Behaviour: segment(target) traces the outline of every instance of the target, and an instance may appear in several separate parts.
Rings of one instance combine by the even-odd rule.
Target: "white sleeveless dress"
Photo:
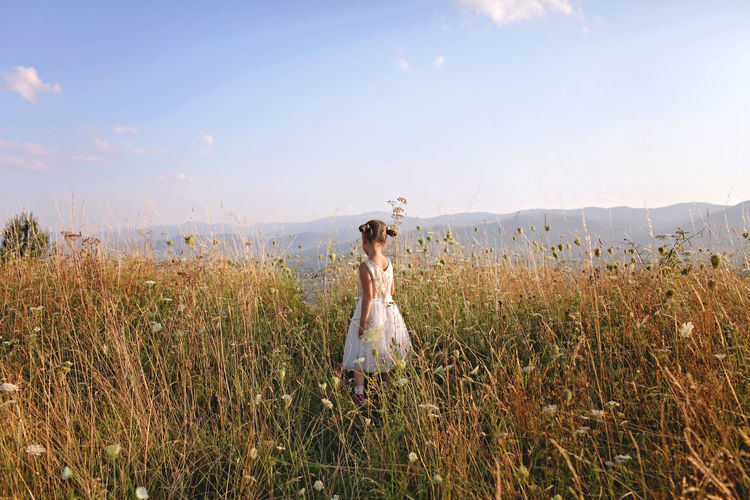
[[[375,293],[371,305],[366,327],[361,338],[358,334],[362,304],[362,283],[359,279],[359,294],[356,308],[352,317],[345,342],[342,365],[345,370],[360,369],[367,373],[389,371],[397,358],[406,359],[413,348],[408,332],[400,312],[390,293],[393,280],[393,270],[390,261],[385,271],[369,257],[365,262],[372,277]]]

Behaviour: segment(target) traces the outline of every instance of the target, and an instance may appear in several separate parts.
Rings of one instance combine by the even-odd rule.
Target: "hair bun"
[[[359,226],[359,231],[363,233],[367,229],[368,225],[366,223]]]
[[[398,232],[394,229],[388,228],[386,231],[387,235],[393,237],[397,236]]]

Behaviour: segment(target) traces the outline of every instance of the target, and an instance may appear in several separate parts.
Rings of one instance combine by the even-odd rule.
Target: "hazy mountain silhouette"
[[[437,240],[442,239],[448,230],[452,233],[459,246],[468,253],[489,245],[504,251],[519,251],[533,240],[542,246],[572,243],[577,237],[583,243],[588,240],[592,246],[628,248],[632,246],[654,248],[663,243],[654,236],[673,233],[679,228],[694,236],[690,243],[696,247],[735,250],[749,244],[741,235],[750,228],[750,201],[730,206],[694,202],[650,209],[625,207],[602,208],[592,207],[571,210],[551,209],[534,209],[502,214],[485,212],[461,213],[425,218],[415,218],[407,216],[401,221],[399,242],[415,248],[417,239],[430,234]],[[292,260],[301,258],[305,266],[317,267],[320,255],[326,255],[330,252],[342,255],[360,252],[358,226],[369,219],[379,219],[391,224],[391,213],[384,211],[351,215],[339,215],[306,222],[284,223],[264,223],[248,226],[191,222],[175,225],[158,225],[139,230],[120,232],[106,232],[95,235],[109,247],[130,249],[137,248],[166,257],[200,251],[195,248],[212,248],[215,240],[226,251],[259,255],[292,256]],[[196,244],[193,248],[185,244],[184,237],[194,235]],[[523,228],[523,235],[518,234],[518,227]]]

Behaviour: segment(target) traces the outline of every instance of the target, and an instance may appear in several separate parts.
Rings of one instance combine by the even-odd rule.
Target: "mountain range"
[[[402,244],[419,250],[417,240],[431,235],[433,242],[442,240],[448,231],[460,248],[468,252],[477,251],[488,246],[522,252],[534,240],[539,246],[573,243],[577,237],[583,249],[587,237],[592,247],[611,248],[655,248],[671,238],[678,229],[686,231],[691,247],[727,251],[745,258],[750,240],[743,236],[750,228],[750,201],[731,206],[696,202],[649,209],[645,208],[618,207],[606,208],[590,207],[572,210],[552,209],[533,209],[501,214],[486,212],[459,213],[426,218],[411,217],[407,215],[400,221],[398,241]],[[164,258],[196,251],[200,248],[220,247],[230,253],[270,254],[301,260],[303,266],[314,268],[323,256],[333,253],[341,255],[359,251],[359,225],[371,219],[379,219],[389,224],[393,222],[390,212],[381,211],[350,215],[341,215],[304,222],[288,223],[264,223],[248,226],[194,222],[172,225],[156,225],[145,228],[120,231],[104,231],[93,235],[114,251],[139,249]],[[185,239],[194,235],[194,245],[188,245]]]

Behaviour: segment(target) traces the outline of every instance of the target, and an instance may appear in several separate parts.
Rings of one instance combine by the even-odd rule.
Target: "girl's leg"
[[[354,399],[357,404],[362,405],[367,401],[364,394],[364,372],[361,370],[354,370],[354,379],[355,383],[354,392]]]
[[[364,373],[363,371],[358,369],[359,370],[354,370],[354,378],[355,386],[363,386],[364,384]]]

